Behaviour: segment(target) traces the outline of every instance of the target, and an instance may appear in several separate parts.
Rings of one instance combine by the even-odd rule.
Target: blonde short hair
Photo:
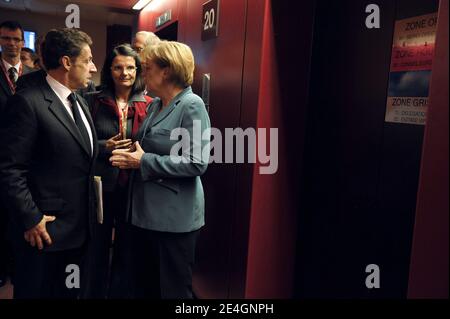
[[[152,61],[160,67],[164,68],[168,67],[170,76],[169,81],[183,88],[190,86],[193,82],[195,65],[194,58],[192,51],[188,46],[182,43],[173,41],[161,41],[151,46],[146,46],[143,55],[146,61]]]

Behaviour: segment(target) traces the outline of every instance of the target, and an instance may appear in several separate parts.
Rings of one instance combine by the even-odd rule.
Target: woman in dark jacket
[[[129,148],[135,139],[138,130],[146,115],[146,110],[152,99],[144,94],[145,85],[141,76],[142,72],[141,63],[137,54],[129,45],[120,45],[115,47],[106,60],[101,73],[101,82],[102,90],[92,95],[88,98],[99,144],[99,153],[96,164],[95,175],[101,176],[103,191],[103,221],[99,221],[90,249],[89,258],[89,271],[87,283],[87,298],[105,298],[108,294],[113,297],[122,297],[121,291],[126,291],[123,284],[126,280],[116,275],[125,272],[116,270],[124,268],[122,242],[127,239],[124,216],[127,197],[128,172],[111,166],[109,159],[113,150]],[[113,228],[115,229],[114,248],[112,271],[109,273],[109,257]],[[111,285],[108,293],[108,277],[111,273]]]

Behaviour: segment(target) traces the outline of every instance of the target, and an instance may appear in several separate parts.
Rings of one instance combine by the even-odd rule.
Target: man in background
[[[141,53],[147,45],[151,45],[160,41],[159,37],[154,34],[153,32],[144,31],[140,31],[136,33],[136,34],[132,44],[133,49],[142,57]]]
[[[5,21],[0,24],[0,46],[2,51],[0,54],[0,113],[2,115],[8,98],[14,94],[16,90],[16,82],[22,75],[33,71],[33,69],[28,67],[22,63],[20,58],[21,50],[24,46],[24,32],[22,27],[17,21]],[[6,283],[6,276],[11,271],[10,266],[12,260],[11,255],[11,250],[6,239],[7,213],[3,202],[0,198],[0,287]]]
[[[23,75],[31,72],[35,70],[25,65],[21,61],[21,51],[24,46],[24,32],[22,27],[17,21],[6,21],[0,24],[0,44],[2,51],[0,55],[1,59],[0,68],[0,111],[3,111],[5,105],[8,98],[14,94],[16,90],[16,81]]]
[[[159,37],[154,34],[153,32],[144,31],[140,31],[136,33],[136,34],[132,44],[133,49],[137,52],[141,60],[142,66],[142,75],[144,78],[145,74],[144,59],[143,51],[145,47],[154,45],[159,42],[161,41]],[[155,97],[146,90],[145,89],[144,94],[153,98]]]

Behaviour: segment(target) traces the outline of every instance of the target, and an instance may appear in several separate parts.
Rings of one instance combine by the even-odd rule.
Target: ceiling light
[[[146,5],[152,1],[153,0],[139,0],[133,7],[134,10],[140,10],[146,6]]]

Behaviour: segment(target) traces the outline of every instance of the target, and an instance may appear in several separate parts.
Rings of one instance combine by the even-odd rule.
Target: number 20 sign
[[[202,25],[202,29],[201,38],[203,41],[208,40],[214,38],[218,36],[219,11],[219,0],[211,0],[203,4]]]

